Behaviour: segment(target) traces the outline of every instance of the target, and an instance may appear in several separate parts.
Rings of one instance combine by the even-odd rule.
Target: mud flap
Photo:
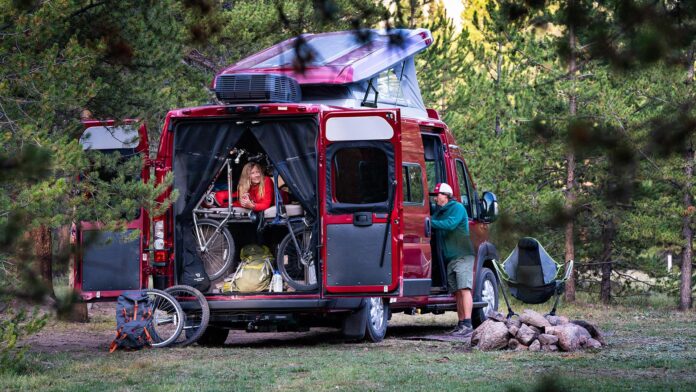
[[[343,322],[342,331],[343,336],[347,339],[354,340],[361,340],[364,338],[366,330],[366,325],[368,318],[368,312],[367,301],[363,298],[358,308],[347,316],[345,318]]]

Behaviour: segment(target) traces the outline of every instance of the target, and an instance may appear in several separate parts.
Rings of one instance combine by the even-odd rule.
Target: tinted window
[[[345,148],[338,151],[335,155],[332,163],[335,194],[335,200],[340,203],[359,204],[367,204],[385,202],[388,198],[388,166],[386,154],[380,149],[368,147]]]
[[[420,166],[416,164],[404,164],[403,169],[403,197],[405,203],[410,203],[423,204],[424,196],[422,181],[422,170]]]
[[[425,164],[427,183],[427,187],[429,190],[433,190],[436,184],[441,182],[445,182],[446,175],[445,173],[444,158],[442,154],[442,144],[440,138],[434,135],[423,135],[422,140],[423,140]]]
[[[464,163],[460,160],[457,160],[456,163],[458,179],[460,194],[460,200],[465,207],[469,216],[469,217],[473,217],[471,205],[471,200],[469,188],[469,179],[467,175]]]

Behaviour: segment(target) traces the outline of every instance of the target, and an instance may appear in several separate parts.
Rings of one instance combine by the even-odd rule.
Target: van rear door
[[[147,266],[147,254],[145,250],[145,242],[149,235],[149,219],[145,210],[140,208],[135,218],[127,223],[125,232],[105,230],[100,222],[80,222],[76,226],[75,242],[79,250],[75,259],[71,278],[74,289],[78,291],[84,300],[117,298],[124,290],[140,289],[147,286],[147,277],[144,272]],[[114,121],[83,121],[85,129],[80,140],[84,150],[97,151],[101,154],[112,154],[119,153],[122,159],[142,159],[143,165],[140,177],[145,183],[150,176],[147,157],[148,149],[147,131],[144,124],[137,128],[132,120],[116,125]],[[107,176],[101,180],[108,180],[109,173],[100,173],[100,177]]]
[[[320,185],[322,221],[322,248],[324,293],[328,296],[353,295],[376,296],[394,296],[399,294],[402,267],[399,235],[401,231],[402,180],[400,175],[401,161],[401,122],[399,109],[381,110],[340,111],[325,113],[322,119],[322,142],[324,149],[320,163]]]

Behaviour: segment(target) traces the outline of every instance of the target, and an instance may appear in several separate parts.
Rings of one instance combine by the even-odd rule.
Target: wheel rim
[[[381,331],[383,327],[384,323],[384,313],[385,311],[383,302],[381,298],[377,297],[372,297],[374,298],[370,298],[370,322],[373,327],[374,331]]]
[[[221,232],[216,232],[217,227],[207,224],[202,224],[200,227],[201,236],[204,243],[212,236],[214,236],[208,245],[205,252],[201,252],[201,257],[204,263],[204,268],[210,279],[215,279],[223,274],[229,255],[229,249],[230,247],[226,240],[225,235]]]
[[[486,305],[483,310],[485,315],[487,315],[489,311],[495,309],[495,289],[493,284],[490,280],[486,279],[483,284],[482,296],[482,300],[486,303]]]
[[[151,300],[153,305],[152,327],[156,336],[153,346],[158,347],[167,345],[176,339],[181,331],[180,327],[181,319],[174,304],[169,301],[169,299],[157,293],[150,293]]]

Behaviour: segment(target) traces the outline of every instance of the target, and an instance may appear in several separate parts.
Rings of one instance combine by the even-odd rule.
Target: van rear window
[[[334,195],[335,201],[340,203],[359,204],[365,204],[378,203],[387,201],[389,188],[388,171],[388,160],[384,151],[378,148],[366,147],[358,147],[356,148],[344,148],[337,151],[332,162]]]

